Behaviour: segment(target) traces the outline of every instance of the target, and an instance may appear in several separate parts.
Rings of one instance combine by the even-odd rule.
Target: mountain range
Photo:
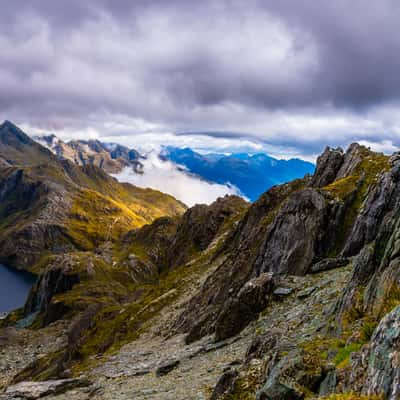
[[[266,190],[275,185],[290,181],[297,178],[301,178],[305,175],[313,173],[315,166],[311,163],[299,159],[279,160],[262,153],[258,154],[236,153],[228,155],[215,153],[201,155],[189,148],[180,148],[165,146],[160,153],[161,159],[171,161],[176,164],[178,168],[184,167],[182,171],[200,179],[221,184],[233,185],[247,198],[254,201]],[[139,174],[147,173],[142,165],[147,155],[142,155],[136,150],[117,144],[103,143],[98,140],[83,141],[79,139],[65,143],[54,135],[35,136],[34,139],[49,149],[60,158],[69,160],[79,165],[95,165],[103,169],[108,173],[117,174],[127,167],[132,167],[135,172]]]
[[[166,158],[186,167],[191,172],[200,176],[208,181],[224,184],[229,183],[237,187],[243,195],[254,202],[261,194],[274,185],[285,183],[295,179],[304,177],[304,175],[313,173],[315,168],[314,164],[299,159],[279,160],[262,153],[257,154],[235,153],[227,155],[215,153],[201,155],[189,148],[178,148],[169,146],[165,148],[162,154]]]
[[[59,157],[30,138],[11,122],[0,125],[0,261],[12,267],[30,271],[38,276],[24,307],[10,313],[0,321],[0,399],[104,400],[108,399],[313,400],[397,400],[400,396],[400,160],[400,152],[388,157],[355,143],[346,150],[329,147],[319,156],[314,174],[272,187],[251,204],[239,196],[226,196],[209,205],[201,204],[188,208],[167,194],[119,183],[96,165],[81,165]]]

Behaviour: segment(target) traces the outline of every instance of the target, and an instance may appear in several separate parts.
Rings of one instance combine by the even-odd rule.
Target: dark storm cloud
[[[118,136],[118,132],[179,131],[210,132],[209,137],[234,140],[245,137],[269,144],[281,144],[297,148],[307,154],[319,152],[326,142],[345,145],[354,140],[397,145],[400,132],[398,105],[400,98],[400,39],[398,32],[400,2],[388,0],[369,2],[358,0],[315,1],[311,0],[205,1],[196,3],[184,1],[76,0],[16,0],[2,4],[0,19],[0,116],[29,124],[34,127],[64,127],[77,131],[91,128],[103,135]]]

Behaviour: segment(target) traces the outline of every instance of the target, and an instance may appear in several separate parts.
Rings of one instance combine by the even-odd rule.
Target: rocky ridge
[[[86,141],[80,140],[76,140],[65,142],[54,135],[46,135],[42,136],[35,136],[34,140],[47,148],[59,158],[70,161],[80,166],[89,165],[93,165],[101,168],[108,173],[113,174],[120,173],[125,167],[131,167],[136,173],[141,173],[143,166],[140,160],[142,157],[137,151],[118,144],[105,144],[97,140],[90,140]]]
[[[76,400],[121,398],[158,399],[386,399],[398,399],[399,321],[399,184],[400,158],[398,154],[388,157],[353,143],[347,151],[327,148],[319,158],[315,175],[272,188],[250,206],[236,197],[226,197],[209,206],[196,206],[181,216],[166,217],[122,235],[120,240],[100,241],[95,248],[73,253],[67,252],[51,257],[40,267],[41,275],[24,310],[10,316],[2,325],[20,324],[35,315],[30,329],[45,330],[62,320],[66,327],[62,334],[65,339],[60,346],[11,371],[3,388],[11,393],[20,382],[40,381],[45,387],[49,380],[78,378],[85,375],[88,379],[86,388],[73,388],[66,393],[50,394],[47,398]],[[9,343],[2,348],[6,356],[15,344]]]

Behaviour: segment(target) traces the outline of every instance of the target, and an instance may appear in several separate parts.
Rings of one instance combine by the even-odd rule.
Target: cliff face
[[[208,206],[198,205],[181,214],[180,204],[162,196],[146,209],[154,193],[120,185],[93,166],[80,168],[67,163],[60,166],[69,183],[62,185],[58,173],[44,187],[12,167],[5,167],[0,194],[6,206],[1,209],[2,218],[15,222],[23,211],[36,216],[31,225],[37,223],[41,211],[50,209],[58,219],[63,241],[54,232],[48,239],[49,246],[61,241],[64,247],[48,248],[49,254],[33,267],[40,275],[23,312],[13,314],[2,324],[25,323],[34,315],[33,327],[43,331],[61,321],[67,325],[67,342],[52,352],[18,370],[9,382],[66,377],[85,371],[102,389],[98,398],[109,398],[113,390],[122,391],[128,396],[137,387],[144,387],[138,398],[146,398],[147,389],[166,386],[165,393],[151,392],[156,400],[172,396],[178,399],[196,398],[199,389],[214,399],[379,399],[398,399],[400,275],[400,155],[388,157],[353,143],[347,151],[327,148],[319,158],[314,176],[273,187],[251,205],[234,196],[228,196]],[[62,188],[77,186],[67,204],[60,209],[42,192],[62,193]],[[18,193],[30,201],[18,203],[18,211],[12,208],[11,193]],[[8,254],[5,244],[0,254]]]

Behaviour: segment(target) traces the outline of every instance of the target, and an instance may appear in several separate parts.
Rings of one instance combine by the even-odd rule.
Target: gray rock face
[[[265,242],[265,247],[261,249],[259,258],[256,264],[256,269],[265,272],[269,271],[279,274],[286,274],[303,275],[307,272],[309,267],[316,255],[316,244],[323,229],[326,213],[326,202],[323,196],[315,190],[311,189],[306,189],[293,195],[288,202],[284,205],[275,219],[267,235]]]
[[[364,385],[363,392],[368,395],[384,394],[386,400],[395,400],[400,398],[400,305],[384,317],[376,329],[371,339],[369,360],[367,374],[367,380]]]
[[[323,153],[318,157],[316,170],[314,174],[311,182],[311,186],[316,188],[323,187],[329,184],[334,181],[339,170],[343,163],[344,154],[342,148],[332,149],[327,147]]]
[[[270,273],[264,273],[246,283],[236,296],[226,303],[219,316],[216,323],[215,334],[217,341],[223,340],[238,333],[249,324],[248,323],[255,319],[260,312],[265,308],[270,298],[271,293],[275,285],[272,274]]]
[[[89,386],[89,381],[84,378],[79,378],[77,379],[67,379],[47,381],[35,382],[22,382],[7,388],[6,393],[7,399],[20,398],[30,400],[34,400],[45,396],[52,395],[56,395],[64,392],[71,389],[81,386]]]
[[[314,293],[318,288],[319,287],[314,286],[309,288],[308,288],[301,291],[297,294],[297,298],[301,300],[302,300],[308,297]]]
[[[376,318],[380,314],[384,299],[400,285],[400,217],[398,213],[400,206],[400,159],[394,155],[391,159],[391,170],[383,174],[366,198],[363,208],[358,216],[351,234],[343,251],[345,255],[357,254],[353,261],[353,270],[352,275],[335,311],[339,317],[354,304],[356,294],[359,287],[365,287],[362,306],[364,312],[371,312]]]
[[[246,355],[246,362],[248,363],[254,358],[258,359],[262,359],[265,355],[267,353],[278,347],[278,344],[282,349],[283,345],[281,344],[285,342],[284,334],[284,330],[275,329],[271,329],[263,334],[256,336],[250,344],[247,350]],[[292,349],[289,343],[288,349]]]
[[[366,148],[356,143],[352,143],[349,147],[345,154],[341,148],[332,149],[328,146],[322,154],[322,155],[317,158],[317,167],[310,185],[316,188],[321,188],[339,179],[349,176],[354,173],[356,167],[362,160],[362,151]]]
[[[356,220],[354,227],[345,247],[342,253],[346,256],[356,255],[362,247],[374,240],[377,236],[381,227],[384,227],[393,217],[394,211],[398,208],[400,200],[400,160],[393,156],[391,159],[391,170],[383,174],[377,183],[368,194],[362,209]]]
[[[324,380],[321,383],[319,390],[319,394],[320,396],[324,396],[329,395],[329,394],[334,392],[336,387],[337,380],[336,375],[336,371],[329,371],[326,376]]]
[[[352,143],[347,150],[343,157],[343,162],[335,178],[337,180],[352,175],[358,165],[362,160],[362,153],[366,148],[362,146],[357,143]]]

